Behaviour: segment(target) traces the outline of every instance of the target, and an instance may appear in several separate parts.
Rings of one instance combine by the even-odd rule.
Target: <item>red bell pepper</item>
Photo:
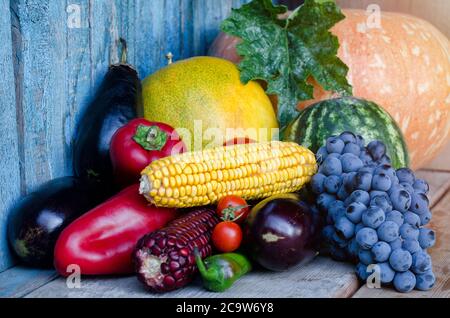
[[[79,266],[82,275],[128,274],[133,272],[132,259],[132,252],[138,240],[146,234],[162,227],[177,216],[176,209],[158,208],[149,204],[138,192],[138,185],[132,185],[100,205],[80,217],[63,230],[56,243],[54,254],[54,265],[58,272],[64,276],[71,275],[67,270],[69,265],[74,264]]]
[[[113,167],[115,179],[118,185],[125,186],[138,182],[142,170],[153,161],[168,156],[184,152],[186,148],[179,136],[173,128],[167,124],[156,122],[152,122],[139,118],[131,121],[116,131],[111,140],[110,149],[110,155]]]

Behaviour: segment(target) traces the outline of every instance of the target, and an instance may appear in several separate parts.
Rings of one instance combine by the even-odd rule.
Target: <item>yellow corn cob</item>
[[[222,197],[229,195],[236,195],[246,199],[257,199],[266,197],[276,194],[294,192],[300,189],[317,171],[315,156],[310,150],[292,142],[270,141],[272,142],[245,144],[214,148],[171,156],[153,162],[141,172],[140,192],[153,204],[164,207],[188,207],[206,205],[215,203]]]

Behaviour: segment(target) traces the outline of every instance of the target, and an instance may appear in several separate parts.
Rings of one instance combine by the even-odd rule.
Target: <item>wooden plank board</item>
[[[28,268],[28,267],[17,266],[0,273],[0,298],[11,297],[22,297],[39,287],[44,285],[58,276],[54,270],[45,270]]]
[[[66,104],[66,81],[64,70],[66,51],[65,30],[66,32],[65,3],[60,1],[42,0],[20,0],[18,6],[21,40],[21,66],[23,70],[23,82],[23,87],[20,98],[23,118],[23,135],[21,140],[24,150],[24,184],[28,192],[44,181],[65,174],[63,132],[62,126],[64,109]]]
[[[246,298],[285,297],[349,297],[358,289],[359,284],[354,273],[353,266],[349,264],[339,263],[323,257],[319,257],[312,262],[302,267],[294,268],[288,271],[279,273],[258,271],[253,272],[245,276],[230,289],[223,293],[214,293],[205,291],[201,286],[200,278],[184,288],[173,292],[162,294],[153,294],[145,290],[140,282],[134,277],[83,278],[79,289],[68,289],[65,279],[59,278],[29,293],[26,297],[59,297],[64,298],[121,297],[170,297],[181,298],[204,297]]]
[[[8,0],[0,0],[0,39],[2,39],[2,45],[0,45],[0,65],[2,76],[2,80],[0,80],[0,112],[1,116],[0,135],[0,152],[1,156],[0,163],[0,272],[10,267],[13,263],[13,259],[8,251],[7,234],[7,224],[8,213],[15,200],[20,194],[20,165],[18,132],[16,106],[12,43],[11,32],[11,16]]]
[[[430,227],[436,231],[437,235],[437,240],[435,246],[429,250],[433,261],[433,270],[436,276],[436,283],[432,290],[424,292],[415,290],[410,293],[404,294],[396,292],[392,288],[370,289],[365,285],[358,290],[353,297],[360,298],[376,298],[380,297],[389,298],[401,298],[405,297],[422,298],[439,297],[446,298],[450,298],[450,217],[449,211],[450,207],[450,191],[447,191],[445,197],[437,203],[433,210],[433,217],[430,223]]]

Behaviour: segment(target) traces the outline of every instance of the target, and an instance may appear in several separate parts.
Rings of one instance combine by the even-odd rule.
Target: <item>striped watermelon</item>
[[[299,117],[290,124],[283,133],[283,140],[290,141],[294,141],[316,152],[318,148],[325,144],[326,138],[332,135],[337,135],[345,131],[351,131],[364,137],[367,143],[373,140],[380,140],[384,142],[387,148],[387,152],[395,168],[406,167],[409,165],[409,157],[406,144],[399,128],[391,116],[375,103],[365,100],[352,97],[342,97],[319,102],[301,111]]]

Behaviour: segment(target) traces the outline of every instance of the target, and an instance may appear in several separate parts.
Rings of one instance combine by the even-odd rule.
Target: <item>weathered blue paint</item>
[[[0,271],[9,267],[13,264],[11,256],[8,252],[7,234],[7,230],[6,226],[7,222],[8,212],[14,201],[20,194],[20,166],[18,142],[18,132],[16,106],[12,48],[11,43],[11,25],[9,5],[9,0],[0,0],[0,38],[3,42],[0,46],[0,66],[2,78],[0,81],[0,112],[1,116],[0,125]]]
[[[123,36],[128,42],[128,62],[135,65],[142,78],[166,65],[165,54],[170,51],[174,54],[174,61],[197,55],[205,55],[209,46],[219,31],[219,24],[229,13],[232,7],[237,7],[249,0],[67,0],[63,1],[43,0],[0,0],[0,32],[2,43],[0,50],[0,67],[4,78],[0,84],[0,137],[0,193],[0,272],[11,265],[11,258],[6,254],[5,225],[8,208],[19,195],[29,192],[47,180],[72,173],[72,139],[77,128],[77,122],[91,99],[109,64],[117,62],[121,51],[118,39]],[[80,26],[67,24],[74,14],[74,8],[80,12]],[[10,14],[8,3],[13,10]]]
[[[32,268],[20,266],[17,266],[0,273],[0,298],[11,298],[22,297],[34,290],[44,285],[58,276],[54,270],[32,269]]]

